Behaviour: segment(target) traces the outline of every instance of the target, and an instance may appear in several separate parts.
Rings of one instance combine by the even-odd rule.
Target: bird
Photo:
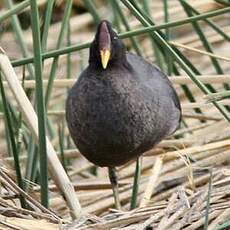
[[[98,25],[95,37],[90,46],[88,66],[83,71],[69,92],[66,101],[66,120],[70,134],[76,146],[82,155],[95,165],[102,167],[108,167],[109,176],[115,200],[116,207],[120,208],[120,204],[118,194],[118,185],[115,167],[119,166],[139,157],[145,152],[151,149],[163,139],[174,133],[179,126],[181,119],[181,108],[178,96],[167,76],[156,66],[150,63],[143,58],[135,54],[126,51],[125,46],[113,28],[110,22],[106,20],[102,20]]]

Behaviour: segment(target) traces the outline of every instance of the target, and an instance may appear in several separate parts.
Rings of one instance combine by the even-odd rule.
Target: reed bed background
[[[1,186],[0,209],[0,229],[162,229],[230,229],[230,130],[229,126],[230,116],[230,4],[228,0],[195,0],[191,1],[179,0],[162,0],[151,1],[123,0],[119,1],[89,0],[29,0],[19,1],[5,0],[0,2],[0,87],[1,91],[0,110],[0,178]],[[88,63],[88,47],[94,36],[96,25],[103,18],[111,21],[125,43],[129,51],[134,52],[157,64],[164,72],[168,74],[180,97],[183,113],[181,126],[174,135],[163,141],[152,150],[145,153],[141,160],[141,173],[138,193],[136,199],[131,199],[136,165],[134,161],[118,168],[120,195],[123,210],[115,210],[111,189],[106,169],[96,167],[82,157],[70,138],[65,121],[65,102],[68,90]]]

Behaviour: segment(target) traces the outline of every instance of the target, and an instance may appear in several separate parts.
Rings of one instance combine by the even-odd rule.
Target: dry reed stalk
[[[178,186],[174,187],[162,192],[157,194],[152,197],[151,202],[157,202],[161,200],[164,200],[170,197],[173,193],[177,191],[180,186],[182,186],[186,188],[190,185],[189,184],[187,181]],[[209,179],[209,174],[205,174],[207,175],[203,175],[198,177],[194,179],[194,184],[195,182],[196,187],[198,187],[207,183]]]
[[[30,128],[36,141],[38,140],[38,123],[37,116],[20,83],[8,58],[5,54],[3,50],[1,50],[0,55],[0,65],[1,69],[4,74],[7,81],[16,100],[24,118],[27,124]],[[77,198],[73,187],[64,169],[60,162],[52,145],[47,136],[47,155],[49,163],[49,169],[54,181],[57,185],[62,191],[65,196],[73,218],[79,218],[82,216],[82,212],[80,204]]]
[[[109,182],[99,178],[95,178],[94,180],[90,180],[88,181],[86,180],[78,182],[73,182],[73,185],[77,190],[78,191],[84,190],[85,192],[88,190],[104,190],[111,189],[111,185]],[[58,188],[54,185],[50,184],[52,185],[49,185],[49,190],[53,192],[58,192]],[[126,180],[128,182],[123,181],[119,181],[119,186],[124,186],[130,183]],[[40,185],[38,188],[38,186],[33,188],[33,191],[37,192],[40,191]]]
[[[115,228],[122,229],[120,228],[129,224],[135,223],[139,221],[144,220],[151,214],[147,213],[144,213],[142,214],[135,214],[131,216],[123,218],[124,217],[117,218],[114,220],[105,221],[104,223],[93,224],[91,225],[79,228],[77,229],[82,230],[90,230],[95,229],[100,230],[107,230],[117,227]]]
[[[193,137],[196,141],[197,145],[201,145],[204,144],[221,139],[225,139],[229,137],[230,137],[228,126],[229,125],[227,121],[223,120],[219,121],[218,121],[202,129],[201,129],[194,134]],[[223,137],[226,136],[225,138]]]
[[[79,151],[76,149],[69,149],[64,151],[65,158],[76,158],[80,156],[81,156]],[[5,157],[4,159],[0,159],[0,163],[1,162],[11,163],[14,162],[14,158],[12,157]],[[23,162],[27,160],[28,158],[28,156],[22,154],[19,158],[20,162]],[[85,169],[87,169],[93,166],[90,164],[87,165]],[[58,152],[57,151],[57,155],[60,159],[60,154],[62,153]],[[70,172],[68,176],[73,175],[71,174],[75,172]],[[77,172],[75,174],[79,172],[77,170]]]
[[[19,193],[29,201],[40,210],[52,216],[54,217],[52,218],[59,220],[60,218],[54,213],[48,209],[43,206],[37,201],[25,192],[15,183],[14,182],[1,168],[0,170],[1,182],[3,183],[7,182],[10,186],[11,190],[12,190],[16,193],[15,194]],[[2,179],[5,180],[5,181],[2,181]]]
[[[162,229],[162,228],[167,222],[169,218],[169,216],[171,213],[171,204],[172,206],[175,202],[176,204],[177,198],[177,193],[174,193],[170,198],[167,206],[164,210],[165,214],[160,221],[158,225],[158,228],[161,229]]]
[[[180,135],[190,132],[199,130],[204,128],[210,125],[210,124],[206,122],[207,123],[202,124],[198,124],[187,128],[186,126],[186,128],[182,128],[176,131],[173,135],[174,136]]]
[[[166,221],[161,223],[163,224],[156,229],[160,230],[166,230],[170,228],[170,225],[174,224],[176,220],[177,222],[178,218],[180,218],[185,211],[185,207],[184,206],[179,209],[170,217],[166,220],[164,220]]]
[[[171,227],[175,221],[179,217],[183,215],[182,219],[177,221],[174,226],[175,226],[175,229],[180,229],[189,222],[189,217],[197,212],[198,212],[200,216],[201,209],[202,211],[205,207],[206,203],[205,204],[205,199],[207,196],[207,186],[206,188],[203,192],[199,192],[193,195],[189,200],[193,199],[197,199],[196,203],[193,205],[191,209],[184,209],[187,205],[183,202],[182,201],[183,205],[182,207],[179,206],[177,211],[175,211],[171,212],[171,213],[175,212],[172,216],[168,218],[169,214],[170,216],[170,212],[166,210],[170,210],[170,208],[175,202],[175,197],[174,200],[172,198],[177,193],[173,193],[171,198],[169,200],[173,200],[173,202],[169,201],[167,208],[164,210],[165,214],[161,220],[157,228],[158,229],[168,229],[170,224]],[[157,219],[152,217],[150,219],[146,221],[144,227],[146,227],[149,225],[154,223]],[[211,199],[211,203],[216,202],[217,200],[221,198],[222,197],[215,197]],[[197,224],[203,224],[204,220],[203,218],[202,222],[196,223]],[[213,214],[210,218],[212,219],[216,217]],[[143,228],[139,228],[137,229],[141,229]],[[195,229],[193,228],[192,228],[190,229]],[[226,213],[225,216],[227,215]]]
[[[202,44],[198,37],[197,38],[197,34],[190,34],[190,36],[186,36],[175,39],[177,40],[172,40],[180,44],[188,45],[190,47],[195,48],[199,48],[203,45]],[[218,43],[222,41],[223,41],[223,37],[218,34],[216,34],[216,32],[212,30],[208,30],[205,34],[208,38],[209,42],[213,44],[214,43]],[[229,25],[221,27],[223,28],[221,29],[227,34],[229,33],[230,29]]]
[[[34,217],[39,219],[43,218],[50,221],[54,223],[60,223],[61,221],[61,219],[60,218],[56,216],[57,217],[53,218],[53,215],[50,215],[45,213],[41,213],[25,209],[17,207],[18,206],[12,205],[10,204],[5,201],[4,199],[0,198],[0,203],[2,204],[0,205],[5,204],[7,208],[11,207],[13,211],[14,210],[18,215],[20,213],[30,215]]]
[[[131,162],[125,165],[120,167],[119,170],[119,177],[120,179],[124,179],[130,177],[132,177],[134,175],[135,169],[134,162],[135,161]],[[147,170],[152,168],[153,164],[154,160],[155,162],[155,157],[149,156],[147,162],[145,158],[142,158],[145,160],[142,160],[142,172],[143,172]]]
[[[178,205],[179,204],[175,204],[176,198],[177,198],[177,194],[175,193],[173,193],[169,199],[169,202],[167,207],[163,210],[153,215],[142,224],[138,228],[138,230],[143,230],[148,226],[155,222],[165,215],[167,213],[171,213],[175,210],[177,209]]]
[[[170,148],[170,147],[174,149],[183,148],[188,147],[194,145],[196,140],[195,139],[181,138],[180,139],[176,140],[178,139],[165,140],[161,141],[157,146],[157,147],[162,148]]]
[[[114,199],[112,196],[112,191],[104,192],[104,193],[102,197],[96,196],[98,197],[94,198],[94,202],[89,205],[86,206],[88,207],[85,207],[85,211],[88,213],[93,213],[98,215],[99,214],[106,210],[108,208],[114,205]],[[129,184],[119,188],[119,194],[120,202],[123,203],[130,201],[131,193],[130,191],[132,187],[132,184]],[[143,183],[146,182],[141,178],[140,182],[139,183],[139,194],[143,193],[144,189]]]
[[[165,174],[161,177],[164,177],[159,179],[162,181],[167,180],[167,178],[184,177],[187,175],[191,175],[192,174],[191,170],[194,171],[194,169],[199,168],[201,169],[209,166],[210,167],[214,167],[218,165],[220,165],[225,162],[228,162],[229,160],[230,149],[225,151],[207,158],[205,158],[194,163],[189,167],[189,174],[188,173],[188,169],[187,167],[181,168],[170,173],[170,172]],[[192,180],[192,185],[193,183],[195,187],[194,181],[193,179]],[[194,178],[192,176],[190,177],[192,178]],[[191,183],[189,184],[191,187]],[[191,168],[193,169],[190,169]],[[190,180],[189,181],[190,183]]]
[[[208,83],[212,84],[216,83],[220,84],[229,82],[230,80],[230,75],[228,74],[224,74],[226,75],[203,75],[201,76],[197,75],[197,79],[198,78],[204,83]],[[73,86],[73,85],[76,81],[76,79],[69,79],[64,78],[60,79],[55,79],[53,85],[54,88],[67,88]],[[182,76],[170,76],[169,79],[173,84],[192,84],[193,82],[189,77],[181,75]],[[25,80],[24,83],[24,88],[27,89],[35,89],[35,80]],[[43,86],[46,87],[48,83],[48,80],[44,79],[43,82]],[[8,83],[5,81],[3,81],[3,83],[4,87],[8,87]]]
[[[174,230],[179,230],[183,229],[184,226],[187,225],[188,221],[187,221],[189,213],[188,211],[186,212],[185,213],[182,217],[183,218],[179,219],[177,223],[171,225],[170,228]]]
[[[189,113],[183,113],[183,117],[186,118],[191,118],[201,120],[207,120],[218,121],[223,119],[222,117],[218,116],[219,117],[215,116],[210,116],[201,114]]]
[[[221,205],[222,206],[223,206],[223,202],[220,202],[221,199],[227,195],[224,194],[220,196],[217,196],[211,197],[210,204],[211,202],[211,207],[209,211],[212,212],[215,210],[216,210],[213,205],[213,203],[219,202]],[[205,211],[206,207],[206,200],[201,204],[200,211],[200,215],[202,216],[204,214],[206,210]],[[224,207],[220,207],[220,210],[226,210],[226,208]],[[207,192],[209,191],[205,191],[206,195],[209,193]],[[227,209],[229,209],[229,205],[228,204]],[[207,188],[205,189],[207,190]]]
[[[218,225],[223,223],[224,221],[229,220],[230,216],[230,208],[228,208],[224,210],[221,214],[217,216],[215,220],[213,220],[209,226],[209,230],[213,230],[217,228]]]
[[[165,150],[156,146],[156,147],[142,154],[147,157],[157,156],[157,155],[165,153]]]
[[[193,110],[195,108],[213,108],[213,104],[210,102],[207,103],[206,101],[199,101],[201,102],[187,103],[183,103],[181,104],[182,108],[182,113],[187,113],[189,109],[190,110]],[[50,110],[52,111],[48,111],[48,115],[59,116],[64,116],[65,114],[65,110],[52,110],[54,111]],[[225,99],[225,100],[218,102],[222,105],[229,105],[230,103],[230,99]],[[66,128],[66,132],[67,134],[67,130]]]
[[[84,209],[104,216],[101,220],[92,220],[93,225],[83,226],[76,223],[76,228],[93,229],[117,229],[129,230],[137,229],[154,214],[157,218],[151,226],[156,229],[159,222],[163,221],[164,216],[156,216],[170,204],[165,200],[177,192],[181,185],[185,187],[191,207],[190,211],[186,209],[181,213],[181,219],[176,217],[176,210],[181,210],[175,207],[175,215],[171,220],[171,224],[167,221],[172,215],[167,216],[167,220],[162,225],[162,229],[165,225],[168,229],[178,230],[189,224],[190,230],[200,227],[204,224],[205,201],[209,174],[199,166],[206,165],[228,163],[228,152],[229,144],[222,144],[218,147],[210,148],[203,144],[209,142],[221,143],[224,139],[228,140],[227,123],[217,121],[223,121],[223,117],[214,109],[210,106],[205,106],[203,96],[198,89],[187,76],[174,76],[169,78],[176,87],[182,103],[190,108],[183,111],[184,119],[188,127],[178,131],[175,135],[185,134],[176,141],[170,139],[163,142],[156,148],[144,154],[144,161],[141,182],[141,194],[146,186],[153,161],[162,154],[166,152],[167,161],[163,165],[159,179],[159,183],[149,205],[153,205],[127,212],[118,212],[110,209],[113,205],[112,193],[109,189],[109,185],[101,168],[96,177],[89,173],[92,165],[82,160],[77,149],[65,150],[65,158],[78,157],[72,162],[73,169],[68,171],[74,186],[83,189],[76,193]],[[213,72],[213,67],[210,63],[209,56],[223,59],[223,56],[201,51],[204,55],[201,61],[198,49],[202,48],[197,35],[192,32],[189,25],[174,28],[172,32],[176,38],[175,42],[184,44],[182,49],[189,49],[184,55],[189,55],[191,62],[206,75],[197,76],[202,82],[212,84],[218,91],[223,90],[221,83],[230,83],[230,75],[208,75]],[[65,75],[66,55],[61,55],[60,60],[60,68],[57,77],[61,78],[54,81],[54,91],[48,112],[54,124],[59,123],[65,114],[63,110],[64,101],[66,97],[66,88],[71,86],[75,80],[62,79],[63,72]],[[224,211],[214,209],[226,208],[229,202],[226,198],[229,187],[229,178],[220,170],[215,168],[214,178],[209,219],[213,220]],[[184,149],[179,151],[186,155],[186,150],[191,151],[191,147],[185,149],[182,143],[194,147],[198,145],[206,146],[202,150],[191,152],[193,159],[198,162],[193,164],[194,173],[207,173],[203,175],[199,175],[193,180],[198,192],[191,191],[189,183],[186,181],[187,169],[183,161],[175,156],[171,158],[168,148],[179,147]],[[93,35],[91,29],[85,28],[83,32],[78,30],[82,29],[82,20],[85,26],[93,21],[92,16],[87,13],[80,16],[72,17],[71,24],[71,36],[72,44],[90,41]],[[131,162],[119,168],[119,178],[126,178],[120,181],[120,189],[124,208],[128,207],[131,193],[131,178],[134,173],[134,164]],[[194,114],[191,109],[200,104],[190,104],[180,88],[179,84],[187,84],[191,90],[196,100],[202,103],[202,114]],[[68,217],[68,211],[62,198],[57,194],[52,194],[51,205],[63,218]],[[191,5],[201,12],[223,7],[212,0],[194,1],[190,0]],[[187,17],[177,0],[168,1],[170,20]],[[205,32],[206,36],[210,38],[213,43],[215,50],[220,51],[224,47],[224,39],[206,25]],[[155,3],[150,2],[151,12],[155,11],[154,18],[158,24],[163,19],[162,0]],[[60,22],[50,26],[50,33],[48,41],[48,47],[55,47],[56,35],[59,30]],[[141,47],[152,56],[151,45],[146,34],[138,37]],[[81,62],[80,58],[85,62],[85,56],[80,57],[78,52],[73,57],[75,67]],[[51,59],[46,59],[44,69],[44,77],[48,76]],[[221,24],[223,29],[228,33],[230,28],[217,18],[210,19]],[[25,80],[26,88],[34,89],[35,82]],[[229,72],[228,62],[222,62],[221,66],[225,73]],[[131,27],[140,27],[137,21],[130,18]],[[50,187],[51,191],[57,191],[57,187],[51,183]],[[58,138],[54,139],[53,146],[58,147]],[[122,8],[125,15],[129,15],[126,9]],[[31,37],[31,32],[27,31],[27,35]],[[207,24],[200,22],[203,27]],[[200,123],[203,119],[207,123]],[[139,193],[138,200],[142,198]],[[43,86],[47,85],[46,79]],[[3,86],[8,86],[6,81]],[[68,135],[65,129],[64,135]],[[193,212],[199,212],[196,216]],[[31,38],[28,43],[31,45]],[[41,190],[36,186],[37,191]],[[183,35],[188,32],[188,36]],[[2,134],[4,130],[0,130]]]
[[[182,110],[184,110],[184,111],[188,109],[200,108],[205,107],[213,107],[213,104],[211,102],[201,101],[200,102],[188,103],[182,103]],[[227,100],[223,100],[219,102],[222,105],[229,105],[230,103],[230,99],[225,99]]]
[[[0,224],[4,226],[5,227],[0,229],[2,230],[6,229],[4,228],[6,227],[10,229],[16,230],[20,230],[21,229],[11,224],[6,222],[7,221],[1,220],[0,219]]]
[[[44,220],[35,220],[25,219],[13,217],[7,217],[0,215],[0,223],[4,225],[10,227],[6,229],[17,229],[21,230],[23,229],[27,230],[31,229],[36,230],[42,230],[46,229],[53,230],[57,230],[59,229],[59,225],[57,224],[50,223]]]
[[[164,166],[162,170],[162,174],[164,174],[168,172],[175,172],[176,170],[185,166],[184,161],[181,157],[180,159],[175,159],[171,161],[164,163]],[[225,150],[225,148],[221,149],[213,150],[204,153],[202,152],[192,156],[195,161],[201,161],[199,160],[204,159],[214,155],[218,155],[219,153],[220,152]]]
[[[142,199],[140,203],[140,207],[143,207],[147,205],[150,199],[154,189],[157,185],[157,181],[160,174],[162,168],[162,164],[163,162],[161,157],[157,157],[154,164],[152,169],[151,176],[150,175],[149,180],[144,193]]]
[[[92,163],[87,162],[86,164],[82,165],[75,169],[71,172],[69,174],[70,177],[72,177],[78,174],[83,171],[91,168],[92,167]]]
[[[198,165],[194,164],[195,169],[198,166],[202,165],[215,164],[219,164],[222,162],[226,161],[228,158],[228,152],[225,151],[226,146],[222,148],[210,150],[205,152],[205,155],[203,152],[197,153],[193,156],[195,160],[200,160]],[[172,162],[167,162],[164,166],[162,170],[163,174],[171,171],[173,173],[171,174],[166,174],[165,178],[175,177],[175,175],[182,175],[186,176],[186,170],[184,167],[184,161],[182,160],[175,160]],[[126,174],[122,174],[121,177],[122,178],[129,176],[132,176],[134,171],[132,167],[128,172],[126,167]],[[145,164],[144,160],[143,167],[143,171],[148,169],[151,165],[151,161],[149,159]],[[179,172],[178,170],[181,166],[182,168]],[[182,150],[186,152],[187,149]],[[223,151],[223,153],[219,153],[219,152]]]
[[[192,154],[190,155],[198,153],[212,150],[225,147],[226,148],[230,146],[230,140],[222,140],[224,141],[220,141],[203,145],[201,146],[197,146],[191,147],[181,150],[179,150],[181,155]],[[178,158],[178,151],[173,151],[166,153],[164,156],[164,160],[171,160],[175,158]]]
[[[178,47],[191,51],[201,54],[206,55],[211,57],[215,57],[217,59],[223,60],[229,62],[230,62],[230,57],[226,57],[221,55],[214,54],[209,52],[194,48],[188,46],[177,42],[169,42],[169,44],[173,45],[177,47]]]
[[[230,183],[230,177],[226,177],[228,178],[225,178],[214,183],[213,182],[213,186],[217,186],[223,184],[230,184],[229,181]]]
[[[212,102],[207,102],[203,100],[203,101],[191,103],[183,103],[181,104],[183,113],[187,113],[189,109],[190,110],[193,110],[195,108],[213,108],[213,106]],[[55,116],[64,116],[65,114],[65,110],[51,110],[46,114],[50,115]],[[219,104],[224,105],[229,105],[230,103],[230,99],[226,99],[221,101],[220,100]],[[51,142],[53,143],[53,142],[57,144],[58,140],[58,138],[56,138],[56,140]],[[67,135],[68,131],[66,127],[65,131],[66,130],[65,132]],[[0,118],[4,117],[2,116],[4,115],[0,114]],[[214,118],[215,120],[217,119],[215,118]],[[200,119],[202,119],[201,117]]]
[[[189,226],[184,228],[184,230],[190,230],[199,229],[199,227],[201,227],[204,223],[205,221],[205,217],[203,217],[198,220],[190,224],[192,225]],[[217,210],[219,211],[214,211],[209,214],[209,220],[211,220],[218,216],[224,211],[221,210]]]

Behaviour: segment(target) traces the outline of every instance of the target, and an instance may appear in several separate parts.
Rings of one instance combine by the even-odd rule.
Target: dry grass
[[[183,111],[183,118],[188,127],[181,127],[174,135],[163,141],[153,149],[144,153],[138,199],[139,207],[129,212],[129,210],[135,163],[131,162],[118,168],[120,197],[122,205],[122,210],[115,210],[113,197],[106,169],[98,167],[96,175],[92,173],[93,165],[83,158],[73,144],[64,150],[65,158],[72,161],[68,168],[68,174],[85,214],[83,218],[75,222],[71,221],[70,212],[58,189],[51,179],[49,187],[50,193],[50,211],[38,203],[40,187],[35,184],[29,184],[31,189],[29,194],[24,194],[15,183],[15,174],[13,168],[13,158],[8,156],[4,127],[3,114],[0,114],[0,152],[1,156],[0,179],[1,187],[0,210],[0,229],[94,229],[122,229],[126,230],[137,229],[144,229],[148,226],[152,226],[152,229],[183,229],[190,230],[204,227],[210,181],[210,170],[212,170],[211,191],[209,213],[209,229],[216,229],[217,225],[230,219],[230,133],[229,124],[187,76],[181,71],[181,77],[174,76],[170,78],[179,94]],[[171,43],[176,46],[201,70],[203,75],[199,77],[204,83],[209,83],[220,92],[224,90],[223,83],[230,83],[230,74],[218,75],[214,72],[209,57],[217,57],[226,74],[230,72],[230,45],[205,24],[201,24],[215,51],[215,55],[204,51],[199,39],[190,25],[171,29],[173,37]],[[82,67],[87,65],[87,49],[79,52],[71,54],[72,70],[72,79],[67,79],[66,72],[66,55],[60,56],[59,65],[51,100],[49,104],[48,114],[56,131],[65,118],[64,106],[68,88],[73,84]],[[91,41],[95,30],[91,27],[93,20],[89,13],[78,14],[70,18],[72,43]],[[0,44],[10,58],[21,58],[19,48],[11,31],[4,33],[0,39]],[[223,7],[212,0],[199,1],[191,1],[196,9],[202,12]],[[154,61],[151,45],[148,36],[141,36],[139,39],[143,52],[150,61]],[[170,16],[171,20],[186,17],[177,0],[171,0]],[[51,26],[48,43],[48,49],[54,48],[56,43],[56,36],[60,28],[60,21]],[[213,19],[225,31],[230,35],[229,15]],[[153,8],[155,22],[163,22],[163,17],[161,1],[157,1]],[[180,84],[186,84],[191,90],[197,102],[189,102],[181,89]],[[22,194],[33,208],[33,212],[21,208],[18,201],[18,194]],[[44,64],[44,86],[46,88],[51,62],[48,58]],[[6,81],[3,82],[8,96],[15,107],[19,108],[14,98]],[[56,135],[49,145],[60,155],[59,150],[59,138]],[[31,30],[26,30],[24,39],[32,51],[32,43]],[[28,157],[25,148],[19,159],[23,169]],[[34,89],[35,82],[31,80],[25,80],[25,89]],[[136,29],[139,23],[130,17],[130,25]],[[22,77],[22,68],[15,68],[19,81]],[[194,112],[194,108],[201,108],[203,113],[199,114]],[[106,10],[101,7],[99,12],[104,15]],[[224,104],[229,104],[229,99],[220,102]],[[65,127],[65,136],[68,136],[68,131]],[[130,46],[128,39],[125,43]]]

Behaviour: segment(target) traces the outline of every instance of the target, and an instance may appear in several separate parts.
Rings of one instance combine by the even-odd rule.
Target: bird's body
[[[168,135],[172,134],[179,125],[181,117],[181,110],[179,101],[176,93],[167,77],[157,68],[138,56],[133,54],[127,53],[123,44],[108,21],[103,21],[99,24],[97,32],[90,48],[89,66],[83,71],[78,80],[72,88],[69,93],[66,105],[66,117],[70,133],[74,142],[82,154],[90,161],[99,166],[107,166],[109,170],[109,176],[112,186],[116,208],[120,208],[118,185],[115,171],[115,167],[124,164],[132,159],[137,158],[144,152],[150,149]],[[134,196],[138,193],[133,192]]]
[[[117,60],[111,62],[106,69],[99,67],[99,62],[91,63],[82,74],[71,90],[69,94],[66,106],[67,118],[70,133],[76,145],[82,154],[90,161],[99,166],[117,166],[125,163],[132,159],[136,158],[144,152],[150,149],[164,138],[174,132],[179,124],[181,116],[181,111],[178,98],[169,80],[159,69],[145,61],[144,59],[136,55],[128,53],[124,53],[125,56],[121,59]]]

